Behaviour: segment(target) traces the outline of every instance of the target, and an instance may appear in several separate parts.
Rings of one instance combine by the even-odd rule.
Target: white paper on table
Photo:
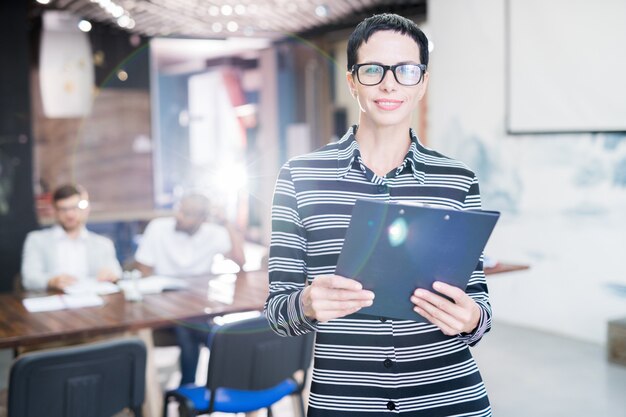
[[[52,311],[59,310],[67,308],[66,307],[60,295],[52,295],[54,296],[49,296],[24,299],[22,302],[27,311],[32,312]]]
[[[164,276],[153,275],[148,277],[138,279],[136,282],[137,287],[141,294],[157,294],[167,290],[178,290],[187,288],[189,284],[183,279]],[[118,286],[124,290],[136,284],[131,280],[122,280],[118,282]]]
[[[70,309],[75,308],[89,307],[96,306],[102,306],[104,303],[103,299],[99,296],[95,294],[77,294],[75,295],[66,295],[62,296],[66,307]]]
[[[85,281],[81,281],[71,285],[67,286],[64,290],[65,293],[74,295],[79,294],[91,294],[106,295],[116,293],[120,291],[120,289],[116,284],[106,281],[102,281],[89,280]]]
[[[58,295],[30,298],[24,299],[22,302],[27,311],[32,312],[38,312],[53,311],[65,309],[99,306],[103,305],[104,303],[103,299],[99,296],[94,294],[78,294],[74,295]]]

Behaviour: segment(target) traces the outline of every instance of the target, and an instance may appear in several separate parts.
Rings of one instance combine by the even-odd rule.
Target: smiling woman
[[[359,118],[359,128],[361,139],[360,145],[363,150],[366,164],[379,175],[384,175],[404,159],[407,150],[406,133],[411,125],[412,114],[425,93],[429,75],[426,71],[427,57],[423,64],[421,49],[427,48],[427,40],[423,39],[421,48],[415,39],[406,34],[400,34],[392,30],[383,30],[367,34],[367,37],[349,58],[347,78],[350,89],[355,92],[361,111]],[[383,136],[390,140],[400,139],[404,144],[395,150],[395,155],[389,155],[389,151],[394,152],[392,146],[381,149],[386,155],[376,152],[369,152]],[[391,157],[391,161],[376,160],[377,154],[386,159]]]
[[[425,147],[411,128],[411,117],[425,93],[428,83],[428,40],[414,22],[397,15],[383,14],[367,18],[356,27],[348,42],[347,83],[359,104],[359,121],[340,140],[308,154],[294,157],[283,165],[276,183],[272,212],[272,239],[269,258],[270,292],[266,305],[266,314],[274,330],[282,336],[297,336],[316,331],[315,357],[308,416],[323,417],[382,416],[390,412],[414,416],[491,416],[491,407],[478,368],[469,350],[491,327],[491,310],[481,258],[475,266],[465,289],[435,281],[433,286],[440,295],[428,288],[400,290],[393,295],[415,309],[415,321],[371,316],[361,309],[372,305],[375,294],[350,277],[336,275],[337,263],[357,199],[370,199],[388,203],[419,203],[459,210],[479,209],[481,205],[478,182],[474,173],[464,164]],[[391,247],[403,240],[405,226],[398,222],[387,229]],[[418,314],[426,319],[427,323],[419,322]]]

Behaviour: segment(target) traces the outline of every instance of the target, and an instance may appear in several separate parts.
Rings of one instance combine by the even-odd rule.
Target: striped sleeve
[[[458,335],[458,339],[471,346],[475,345],[479,342],[483,335],[491,329],[491,321],[492,313],[485,274],[483,268],[483,255],[481,255],[478,263],[470,278],[466,292],[478,305],[480,309],[480,316],[479,323],[475,329],[471,332]],[[482,208],[479,186],[476,176],[474,176],[463,205],[463,210],[474,210]]]
[[[275,186],[272,210],[272,228],[269,258],[269,278],[270,282],[269,295],[265,305],[265,312],[269,322],[275,332],[282,336],[296,336],[315,330],[316,325],[314,321],[305,316],[301,302],[301,295],[306,283],[306,249],[307,241],[304,228],[298,210],[297,197],[291,174],[289,161],[281,169]]]

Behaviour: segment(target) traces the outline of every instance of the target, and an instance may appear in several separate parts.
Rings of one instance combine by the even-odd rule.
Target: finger
[[[329,288],[352,290],[357,291],[362,289],[362,285],[356,280],[337,275],[322,275],[314,278],[312,285],[317,285]]]
[[[374,302],[371,300],[347,301],[318,300],[314,300],[311,306],[317,312],[329,311],[338,310],[357,310],[366,307],[371,306]]]
[[[371,301],[369,302],[363,302],[359,304],[348,307],[344,304],[339,307],[335,309],[324,310],[319,312],[317,316],[318,321],[327,321],[333,319],[344,317],[348,315],[356,313],[364,307],[371,305]]]
[[[435,304],[433,304],[421,298],[413,296],[411,300],[416,306],[426,313],[430,317],[429,321],[434,324],[439,323],[448,328],[455,330],[455,334],[460,332],[463,327],[463,323],[461,319],[463,311],[459,307],[442,297],[436,297],[439,299],[443,300],[442,305],[446,306],[451,304],[452,308],[448,311]]]
[[[58,288],[62,290],[64,289],[72,283],[67,279],[68,278],[62,277],[58,279],[55,285]]]
[[[457,303],[461,303],[467,299],[468,297],[464,290],[463,290],[458,287],[439,281],[435,281],[433,284],[433,289],[438,292],[451,298]]]
[[[315,286],[311,286],[310,291],[310,298],[313,300],[330,300],[339,301],[362,300],[370,300],[374,299],[374,293],[367,290],[349,290],[330,288]]]
[[[428,303],[433,305],[438,309],[448,313],[455,316],[459,314],[461,307],[447,299],[441,296],[430,291],[426,290],[422,288],[417,288],[414,292],[413,296]]]
[[[361,308],[356,308],[352,309],[348,309],[334,310],[325,311],[318,316],[317,320],[320,322],[324,322],[335,319],[347,316],[356,313]]]
[[[418,306],[414,306],[414,311],[419,314],[431,323],[436,326],[445,334],[449,336],[455,335],[459,333],[449,326],[444,322],[440,320],[436,317],[432,315],[427,311],[423,309]]]

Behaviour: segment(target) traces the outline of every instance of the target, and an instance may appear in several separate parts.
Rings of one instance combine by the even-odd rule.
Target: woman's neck
[[[364,164],[375,173],[381,177],[401,165],[409,149],[411,141],[408,127],[403,127],[391,126],[387,128],[375,130],[359,127],[356,134],[356,138]]]

